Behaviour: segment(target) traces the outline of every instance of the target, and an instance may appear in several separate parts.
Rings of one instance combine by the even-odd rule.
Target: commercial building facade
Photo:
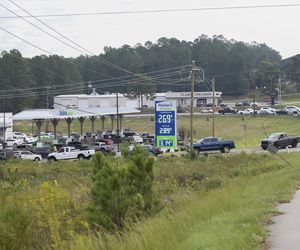
[[[100,108],[117,107],[117,98],[119,107],[126,107],[139,108],[141,104],[139,99],[133,99],[129,98],[123,94],[118,94],[118,99],[116,94],[110,94],[100,95],[95,93],[91,95],[61,95],[54,97],[54,109],[79,108]],[[167,92],[165,93],[156,93],[154,98],[150,99],[144,96],[142,104],[144,107],[151,108],[155,108],[155,101],[176,101],[177,106],[184,107],[189,107],[191,100],[191,92]],[[194,92],[194,103],[195,107],[210,105],[213,103],[213,92]],[[215,92],[215,99],[217,105],[221,102],[222,92]]]
[[[0,113],[0,138],[3,140],[9,139],[13,137],[13,128],[12,113]]]

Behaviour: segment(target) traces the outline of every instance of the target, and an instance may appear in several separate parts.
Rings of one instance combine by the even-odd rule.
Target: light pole
[[[194,94],[195,76],[195,72],[196,68],[195,65],[195,61],[192,61],[192,72],[191,89],[191,94],[190,111],[190,151],[191,159],[193,156],[193,151],[194,153],[193,144],[193,121],[194,103]]]
[[[213,102],[213,108],[212,123],[212,136],[215,137],[215,80],[213,77],[212,82],[212,86]]]
[[[116,109],[117,113],[116,111],[117,119],[117,151],[119,154],[120,150],[119,143],[120,138],[119,119],[119,102],[118,93],[116,93]]]

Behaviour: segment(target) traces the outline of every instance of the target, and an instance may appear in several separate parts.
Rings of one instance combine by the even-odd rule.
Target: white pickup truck
[[[76,149],[73,147],[63,147],[56,152],[50,153],[48,156],[48,160],[53,161],[61,160],[74,159],[80,159],[78,160],[88,159],[92,157],[95,153],[95,151],[94,149],[90,149],[84,150]]]

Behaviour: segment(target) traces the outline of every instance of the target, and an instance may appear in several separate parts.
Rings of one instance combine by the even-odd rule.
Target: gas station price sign
[[[176,102],[172,101],[156,101],[155,104],[155,126],[156,146],[157,146],[161,148],[171,149],[175,149],[177,146],[177,140],[176,117]]]

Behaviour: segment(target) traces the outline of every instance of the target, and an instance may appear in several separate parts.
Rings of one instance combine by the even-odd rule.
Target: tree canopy
[[[150,97],[154,91],[158,92],[171,91],[189,91],[189,74],[191,62],[195,60],[196,66],[202,68],[208,83],[212,78],[216,78],[216,91],[222,91],[224,95],[245,95],[255,86],[264,90],[266,94],[274,91],[274,82],[278,80],[279,75],[285,78],[291,77],[294,84],[298,85],[300,68],[299,57],[283,61],[279,53],[265,44],[248,43],[227,39],[221,35],[210,37],[202,34],[193,41],[188,41],[162,37],[155,42],[147,41],[143,44],[139,43],[134,46],[124,45],[119,48],[105,47],[104,52],[98,55],[90,56],[82,55],[76,58],[67,58],[56,55],[47,56],[42,55],[31,58],[24,58],[19,51],[13,50],[0,54],[0,87],[2,103],[0,106],[2,110],[16,112],[26,108],[44,108],[48,105],[46,99],[50,100],[49,106],[53,106],[53,97],[58,94],[87,93],[88,85],[91,83],[98,93],[112,92],[129,93],[132,97],[146,94]],[[196,91],[210,91],[209,84],[198,81],[195,87]],[[295,72],[291,76],[287,72]]]

